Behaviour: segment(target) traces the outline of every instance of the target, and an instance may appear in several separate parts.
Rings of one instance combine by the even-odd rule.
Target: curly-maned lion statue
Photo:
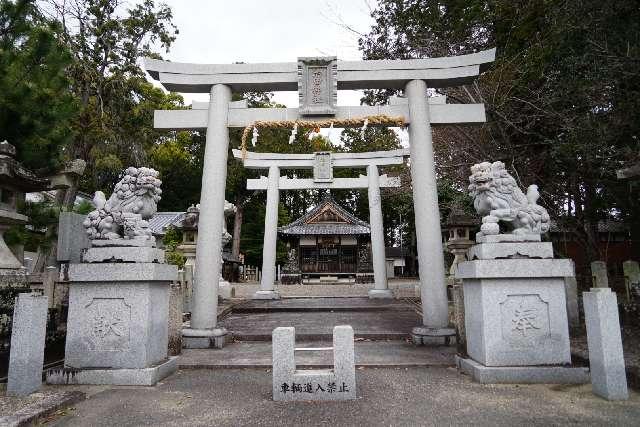
[[[481,233],[485,235],[493,235],[500,234],[500,223],[502,223],[504,231],[516,234],[540,234],[548,231],[550,219],[546,209],[536,203],[539,196],[537,185],[529,186],[526,195],[519,189],[514,178],[506,171],[504,163],[498,161],[492,163],[484,162],[471,166],[471,172],[469,190],[470,194],[474,199],[474,206],[477,212],[483,216],[482,220]]]
[[[94,196],[95,210],[89,213],[83,224],[89,237],[93,239],[148,238],[152,236],[146,220],[152,217],[157,210],[157,204],[161,198],[161,182],[158,178],[159,173],[154,169],[143,167],[138,168],[130,167],[125,170],[123,178],[116,184],[112,196],[107,201],[103,192],[97,191]]]

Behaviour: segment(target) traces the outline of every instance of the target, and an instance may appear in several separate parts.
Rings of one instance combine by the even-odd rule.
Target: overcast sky
[[[375,7],[376,0],[164,0],[173,10],[175,24],[180,32],[169,53],[162,56],[174,62],[185,62],[223,64],[237,62],[295,62],[298,56],[335,56],[343,60],[361,59],[357,46],[358,34],[341,27],[340,21],[361,33],[367,33],[373,21],[370,16],[370,8]],[[338,105],[359,105],[361,93],[353,91],[339,91]],[[298,92],[277,92],[274,99],[290,107],[296,107],[298,103]],[[193,100],[208,100],[207,94],[184,94],[187,105]]]

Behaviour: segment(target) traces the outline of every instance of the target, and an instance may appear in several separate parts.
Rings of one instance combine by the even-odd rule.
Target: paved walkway
[[[357,369],[357,400],[341,402],[272,402],[271,397],[271,373],[267,370],[182,370],[155,387],[76,387],[92,394],[90,398],[48,423],[54,426],[244,426],[314,426],[319,425],[342,426],[470,425],[500,426],[581,424],[586,425],[637,425],[640,418],[640,395],[631,392],[631,400],[624,402],[608,402],[592,395],[590,386],[502,385],[481,385],[470,381],[469,377],[458,374],[453,368],[430,367],[432,368]]]

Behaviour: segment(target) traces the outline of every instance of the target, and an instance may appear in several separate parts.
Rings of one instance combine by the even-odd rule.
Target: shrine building
[[[278,233],[282,239],[287,242],[289,248],[290,262],[288,267],[289,273],[298,273],[300,280],[304,283],[311,283],[315,281],[328,282],[367,282],[373,280],[372,273],[370,227],[368,223],[359,219],[345,210],[332,197],[327,196],[313,209],[295,221],[291,223],[278,228]]]

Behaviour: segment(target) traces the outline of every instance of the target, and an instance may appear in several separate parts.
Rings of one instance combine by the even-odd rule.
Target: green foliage
[[[171,264],[176,265],[180,268],[183,268],[186,261],[184,255],[176,250],[177,246],[182,242],[182,233],[174,227],[168,227],[163,238],[163,242],[165,247],[165,258],[167,263]]]
[[[89,202],[86,200],[82,200],[82,201],[75,206],[74,205],[73,212],[79,214],[86,215],[95,209],[93,205]]]
[[[71,61],[71,55],[68,48],[59,40],[59,24],[44,18],[37,8],[35,0],[0,0],[0,119],[1,139],[6,139],[17,148],[18,159],[28,168],[51,170],[59,164],[62,148],[70,139],[70,128],[66,125],[76,112],[77,104],[69,90],[70,82],[65,72]]]
[[[439,177],[447,179],[454,190],[464,190],[470,165],[482,160],[503,160],[522,186],[537,182],[542,190],[542,202],[555,218],[564,218],[567,226],[573,227],[591,259],[599,258],[595,233],[598,221],[604,219],[623,219],[636,223],[640,197],[630,195],[626,184],[616,179],[615,171],[638,156],[638,138],[640,130],[640,11],[635,0],[616,0],[609,2],[590,0],[532,0],[520,2],[505,0],[411,0],[407,1],[385,0],[379,2],[372,15],[375,23],[370,33],[361,38],[360,46],[366,59],[432,57],[461,54],[497,47],[498,59],[479,80],[477,85],[443,90],[452,102],[485,103],[489,121],[482,129],[451,127],[435,130],[434,139]],[[364,100],[370,103],[382,103],[389,93],[371,91]]]
[[[152,148],[149,155],[150,165],[160,172],[160,178],[163,182],[163,189],[162,198],[159,204],[159,210],[170,211],[184,211],[191,205],[199,202],[202,176],[204,140],[203,136],[186,132],[178,132],[174,138],[163,140]]]
[[[182,253],[175,251],[166,251],[165,254],[165,259],[168,264],[176,265],[180,270],[184,267],[186,260],[186,259]]]
[[[182,99],[179,95],[167,94],[146,81],[144,72],[139,65],[141,57],[160,57],[154,50],[154,45],[167,50],[177,33],[173,25],[171,9],[165,5],[158,5],[152,0],[145,0],[129,6],[118,0],[83,0],[75,2],[60,0],[51,0],[46,8],[62,25],[61,39],[73,55],[73,61],[68,69],[72,94],[78,102],[80,110],[69,124],[74,136],[68,150],[69,158],[83,158],[87,163],[87,169],[81,187],[89,191],[100,189],[106,190],[112,185],[116,169],[131,165],[140,166],[147,162],[147,153],[163,133],[153,130],[153,109],[182,107]]]

